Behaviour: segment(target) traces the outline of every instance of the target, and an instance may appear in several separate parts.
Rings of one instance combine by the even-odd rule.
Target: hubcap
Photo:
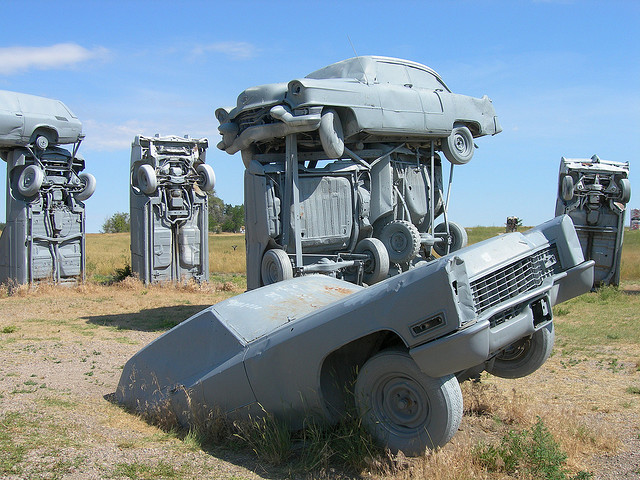
[[[376,409],[380,419],[390,428],[403,431],[408,430],[414,430],[424,428],[428,418],[429,410],[428,398],[422,388],[413,379],[405,377],[395,377],[389,379],[380,385],[379,392],[378,401],[374,407]]]
[[[463,135],[457,134],[455,140],[455,147],[457,151],[461,153],[465,153],[468,149],[468,145],[466,139]]]
[[[390,243],[394,251],[401,252],[407,248],[408,242],[406,236],[401,233],[395,233],[391,236]]]

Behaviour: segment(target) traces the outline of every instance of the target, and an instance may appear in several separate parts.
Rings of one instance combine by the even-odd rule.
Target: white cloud
[[[226,42],[218,42],[206,45],[200,45],[195,47],[192,51],[193,54],[197,56],[205,54],[209,52],[221,53],[235,59],[247,59],[252,57],[255,55],[256,49],[254,45],[246,42],[236,42],[228,41]]]
[[[20,46],[0,48],[0,74],[8,75],[32,69],[39,69],[43,70],[63,68],[71,66],[91,59],[100,58],[104,58],[109,51],[101,46],[90,50],[74,43],[62,43],[49,46],[41,47]]]

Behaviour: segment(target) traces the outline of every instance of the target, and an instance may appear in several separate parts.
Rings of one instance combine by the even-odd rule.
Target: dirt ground
[[[0,443],[1,479],[37,478],[91,479],[106,478],[184,478],[269,479],[290,478],[290,472],[263,465],[254,456],[224,450],[202,451],[175,435],[150,425],[111,402],[125,361],[167,328],[237,291],[199,291],[95,286],[69,290],[52,288],[0,298]],[[442,453],[454,456],[471,445],[499,434],[497,423],[529,421],[540,415],[568,454],[571,469],[591,471],[595,480],[640,479],[640,396],[632,387],[640,387],[639,351],[623,343],[597,355],[558,349],[543,368],[531,376],[516,380],[503,380],[484,374],[479,384],[463,384],[466,410],[459,432]]]

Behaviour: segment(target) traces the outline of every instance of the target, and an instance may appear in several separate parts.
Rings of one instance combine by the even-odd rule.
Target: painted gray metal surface
[[[35,141],[37,135],[46,135],[50,144],[67,144],[74,143],[82,138],[82,124],[66,105],[61,101],[22,93],[0,90],[0,148],[4,147],[25,146]]]
[[[5,149],[2,157],[7,161],[7,221],[0,240],[0,283],[12,281],[22,284],[43,281],[53,281],[57,283],[75,283],[84,280],[85,262],[85,206],[83,202],[93,193],[95,182],[93,176],[83,173],[85,161],[77,152],[78,142],[72,152],[58,147],[51,147],[41,150],[29,145],[25,148]]]
[[[448,137],[456,125],[466,125],[475,137],[497,134],[502,130],[490,99],[486,96],[477,98],[452,93],[435,71],[419,63],[388,57],[364,56],[344,60],[287,83],[268,84],[247,89],[240,94],[235,107],[218,109],[215,114],[220,122],[219,130],[223,138],[217,147],[231,154],[242,151],[246,164],[252,153],[283,152],[285,135],[296,133],[305,135],[305,148],[318,149],[322,142],[318,135],[323,112],[335,108],[344,134],[344,143],[353,149],[358,142],[375,143],[390,141],[444,139]]]
[[[630,198],[629,163],[602,160],[595,155],[589,159],[561,158],[559,173],[559,187],[556,205],[556,215],[566,214],[571,217],[575,225],[585,258],[595,260],[594,288],[603,285],[618,285],[620,278],[620,263],[624,231],[624,219],[627,204]]]
[[[506,234],[474,245],[366,288],[323,275],[310,275],[266,286],[225,300],[188,319],[141,350],[125,364],[116,394],[118,401],[144,414],[174,414],[184,424],[218,409],[234,418],[261,412],[261,406],[298,429],[309,415],[335,422],[344,410],[344,385],[371,356],[392,344],[407,350],[422,371],[435,378],[482,364],[517,340],[552,325],[551,306],[590,290],[593,280],[593,261],[584,261],[580,244],[569,216],[558,217],[527,232]]]
[[[208,144],[207,139],[193,139],[174,136],[152,137],[136,136],[132,144],[131,160],[130,207],[131,229],[131,269],[145,283],[164,281],[179,281],[193,278],[198,281],[208,281],[209,275],[208,222],[208,199],[203,189],[212,190],[214,178],[202,178],[202,170],[206,164],[206,151]],[[139,185],[142,180],[146,185]]]
[[[298,153],[298,162],[286,164],[282,155],[256,155],[245,172],[245,194],[247,269],[247,283],[249,290],[265,284],[261,276],[261,262],[266,251],[272,248],[282,248],[290,254],[295,267],[308,266],[320,258],[335,259],[335,255],[353,253],[361,240],[371,237],[381,238],[386,225],[395,220],[405,221],[413,225],[423,247],[422,256],[392,267],[399,271],[411,268],[416,260],[430,256],[432,246],[436,240],[433,234],[433,220],[444,213],[441,161],[437,153],[431,166],[429,149],[410,148],[404,144],[389,145],[379,144],[370,149],[351,152],[356,159],[327,160],[322,152]],[[287,177],[287,166],[296,165],[298,202],[292,202],[292,193],[286,196],[292,182]],[[293,256],[299,249],[305,254],[302,263]],[[337,271],[338,278],[346,278],[350,273]],[[296,248],[296,239],[300,240],[300,247]],[[296,215],[296,204],[301,211]]]

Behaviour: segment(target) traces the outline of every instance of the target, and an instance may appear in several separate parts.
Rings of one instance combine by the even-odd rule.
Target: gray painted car
[[[345,145],[407,141],[438,140],[437,146],[453,164],[464,164],[470,160],[474,151],[474,138],[498,133],[502,131],[491,100],[486,96],[478,98],[452,93],[437,73],[428,67],[412,61],[376,56],[362,56],[341,61],[311,73],[304,78],[282,83],[262,85],[247,89],[239,95],[236,107],[216,109],[222,140],[217,147],[231,154],[241,151],[245,165],[249,164],[253,153],[271,153],[284,152],[284,136],[297,132],[300,149],[316,150],[321,145],[329,159],[342,157]]]
[[[415,456],[450,441],[462,419],[462,396],[455,373],[471,368],[485,368],[495,375],[514,378],[531,374],[548,359],[555,340],[551,306],[588,291],[593,281],[593,261],[585,261],[570,217],[560,216],[525,233],[510,233],[481,242],[366,288],[325,275],[304,276],[262,287],[228,299],[202,311],[150,343],[126,363],[115,395],[124,405],[146,414],[174,415],[183,425],[219,410],[233,417],[262,414],[262,407],[297,430],[310,415],[329,422],[337,422],[353,400],[372,435],[392,450]],[[355,379],[355,397],[345,393]]]
[[[624,230],[624,219],[627,205],[631,196],[631,187],[629,179],[629,163],[603,160],[595,155],[588,159],[575,159],[562,157],[560,162],[558,195],[556,205],[556,215],[567,214],[572,218],[586,259],[593,259],[595,263],[594,287],[605,285],[618,285],[620,278],[620,263]]]
[[[82,124],[69,108],[61,101],[38,96],[15,92],[0,90],[0,148],[4,147],[25,146],[32,143],[43,150],[50,144],[66,144],[75,143],[82,138]]]
[[[145,283],[164,281],[180,281],[192,278],[198,281],[207,281],[209,277],[208,223],[208,201],[207,192],[213,191],[215,184],[215,174],[212,167],[205,163],[208,140],[174,136],[162,136],[148,137],[139,135],[134,138],[131,151],[130,191],[131,239],[131,269]]]

